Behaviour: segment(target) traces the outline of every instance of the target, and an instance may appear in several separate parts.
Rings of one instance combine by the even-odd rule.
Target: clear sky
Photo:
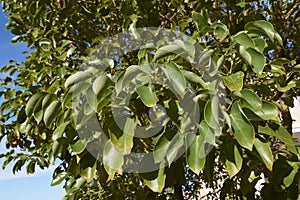
[[[3,160],[0,159],[0,199],[3,200],[61,200],[64,194],[64,189],[63,191],[62,185],[51,187],[50,185],[52,178],[52,173],[55,167],[54,166],[47,170],[39,170],[33,175],[28,175],[23,171],[14,175],[12,173],[12,165],[9,165],[4,171],[2,168],[2,164]],[[27,51],[26,44],[11,44],[11,40],[14,36],[9,31],[5,30],[5,24],[8,22],[5,16],[0,5],[0,67],[4,66],[8,64],[9,60],[17,60],[20,62],[25,59],[26,55],[22,54],[22,52]],[[0,152],[5,152],[5,145],[2,141],[0,144]],[[0,74],[0,78],[4,78],[2,77],[5,76]]]

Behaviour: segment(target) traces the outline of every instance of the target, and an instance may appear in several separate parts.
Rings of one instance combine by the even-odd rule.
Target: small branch
[[[300,2],[297,2],[286,15],[284,18],[287,19],[290,17],[295,10],[296,8],[297,10],[297,8],[300,4]]]
[[[281,98],[280,97],[279,102],[281,107],[280,111],[281,110],[282,119],[283,121],[283,125],[292,136],[292,119],[291,114],[289,110],[289,107],[285,105],[285,104]]]

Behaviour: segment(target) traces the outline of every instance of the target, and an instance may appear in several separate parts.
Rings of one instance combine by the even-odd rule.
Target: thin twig
[[[297,2],[286,15],[285,18],[286,19],[288,19],[292,14],[295,10],[296,8],[297,10],[297,8],[300,4],[300,2]]]

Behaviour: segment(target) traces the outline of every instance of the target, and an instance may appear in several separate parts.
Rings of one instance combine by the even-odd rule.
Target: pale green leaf
[[[143,103],[148,107],[152,107],[156,105],[156,99],[157,99],[154,87],[152,84],[148,84],[148,86],[142,86],[137,89],[137,92]]]
[[[168,44],[170,45],[163,46],[159,48],[156,52],[154,56],[153,61],[156,61],[160,59],[170,55],[172,54],[179,55],[185,52],[186,52],[184,48],[180,45],[176,44]]]
[[[116,172],[122,172],[122,166],[124,162],[124,158],[120,151],[115,147],[111,141],[107,141],[104,147],[103,154],[103,161],[104,167],[109,176],[107,180],[111,180],[114,176]]]
[[[73,85],[79,82],[84,81],[90,78],[93,75],[90,72],[86,71],[81,71],[74,74],[67,78],[64,85],[66,89],[67,88],[68,88]]]
[[[223,77],[223,80],[225,84],[228,88],[229,90],[234,91],[240,91],[243,87],[243,85],[244,73],[240,71],[233,74],[229,75]]]
[[[173,87],[174,91],[172,91],[176,94],[179,94],[182,98],[185,94],[186,86],[186,81],[183,75],[179,69],[177,67],[175,63],[172,62],[168,64],[166,68],[162,68],[166,75],[167,75],[169,82],[170,80],[170,85]]]

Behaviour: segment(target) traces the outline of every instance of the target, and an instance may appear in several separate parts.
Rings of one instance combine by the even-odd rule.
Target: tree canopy
[[[28,173],[34,173],[37,167],[44,169],[55,163],[60,163],[53,174],[52,186],[63,183],[66,191],[65,199],[182,199],[201,198],[202,188],[211,188],[205,198],[236,199],[298,199],[300,190],[299,180],[300,155],[292,134],[292,119],[288,109],[293,106],[293,98],[300,94],[300,3],[296,1],[274,0],[265,1],[229,0],[198,1],[192,0],[179,1],[135,0],[57,0],[3,0],[2,4],[9,20],[6,27],[15,35],[11,42],[25,42],[30,49],[24,62],[12,61],[0,70],[7,77],[0,82],[0,94],[3,99],[0,108],[0,139],[6,142],[7,152],[0,155],[4,159],[3,167],[14,161],[13,172],[19,171],[24,166]],[[259,192],[255,186],[264,174],[265,183]]]

